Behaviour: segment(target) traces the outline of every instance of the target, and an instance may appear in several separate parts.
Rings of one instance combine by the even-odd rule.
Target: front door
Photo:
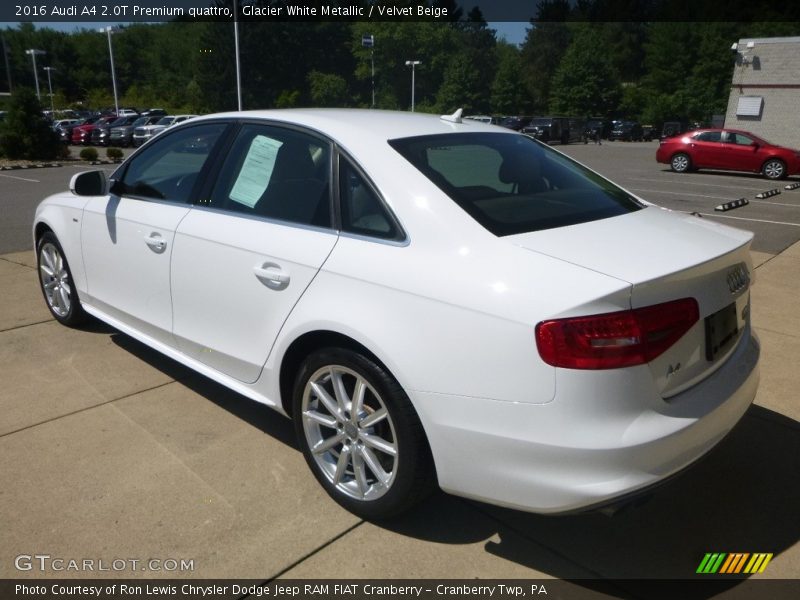
[[[214,145],[227,125],[214,123],[180,129],[161,139],[139,152],[118,171],[110,194],[90,199],[84,210],[81,236],[88,289],[87,302],[107,314],[157,340],[172,345],[172,307],[170,289],[170,262],[176,228],[189,211],[192,191]]]

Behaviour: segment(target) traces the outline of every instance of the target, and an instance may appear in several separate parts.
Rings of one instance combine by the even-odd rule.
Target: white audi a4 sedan
[[[293,419],[299,444],[314,475],[333,498],[355,514],[372,519],[390,517],[410,508],[436,485],[453,494],[539,513],[563,513],[613,504],[650,488],[702,457],[734,427],[754,399],[758,383],[759,344],[750,326],[751,233],[651,205],[560,153],[522,134],[459,117],[366,110],[309,109],[227,113],[196,118],[165,131],[135,152],[108,179],[100,170],[75,175],[69,191],[49,197],[38,206],[33,227],[42,291],[53,317],[69,327],[93,316],[216,381]],[[270,461],[253,456],[254,467]]]

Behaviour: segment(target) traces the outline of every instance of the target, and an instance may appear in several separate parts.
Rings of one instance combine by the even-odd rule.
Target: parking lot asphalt
[[[761,385],[755,403],[734,432],[696,466],[654,492],[649,501],[610,517],[596,513],[551,518],[502,509],[437,493],[411,514],[389,523],[365,523],[340,508],[325,495],[303,462],[289,420],[208,380],[100,323],[69,330],[51,319],[39,292],[31,244],[0,256],[0,459],[4,483],[0,488],[0,578],[94,576],[89,572],[17,571],[13,559],[22,554],[44,554],[65,559],[193,560],[190,572],[122,570],[103,577],[296,578],[560,578],[580,587],[580,579],[691,578],[705,552],[773,552],[774,558],[760,578],[800,579],[800,477],[800,411],[795,390],[800,389],[800,318],[796,300],[800,292],[800,228],[761,221],[800,222],[800,195],[785,194],[786,206],[752,205],[740,214],[756,232],[756,276],[752,296],[753,322],[762,342]],[[769,189],[762,179],[711,174],[674,175],[637,157],[636,143],[569,146],[565,150],[603,173],[604,165],[625,163],[611,178],[629,187],[643,177],[663,196],[642,195],[657,202],[672,190],[698,189],[690,208],[707,214],[715,198],[746,187]],[[63,166],[44,175],[24,199],[10,199],[7,185],[0,194],[0,202],[27,211],[66,170]],[[723,185],[725,192],[703,192],[702,185]]]

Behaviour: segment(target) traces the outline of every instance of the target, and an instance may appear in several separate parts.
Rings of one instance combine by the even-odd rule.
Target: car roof
[[[194,119],[193,123],[212,118],[264,119],[308,127],[346,144],[360,145],[368,140],[375,142],[408,137],[465,132],[503,132],[512,136],[516,133],[499,127],[474,120],[466,119],[460,123],[444,120],[440,116],[431,114],[367,109],[278,109],[272,110],[235,112],[207,115]]]

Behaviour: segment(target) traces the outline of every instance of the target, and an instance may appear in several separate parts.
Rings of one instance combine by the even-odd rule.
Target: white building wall
[[[738,42],[739,57],[733,70],[732,82],[725,122],[726,127],[747,130],[773,143],[800,149],[800,37],[782,38],[743,39]],[[760,116],[736,116],[739,99],[742,95],[764,98]],[[752,43],[752,48],[748,49],[748,43]]]

